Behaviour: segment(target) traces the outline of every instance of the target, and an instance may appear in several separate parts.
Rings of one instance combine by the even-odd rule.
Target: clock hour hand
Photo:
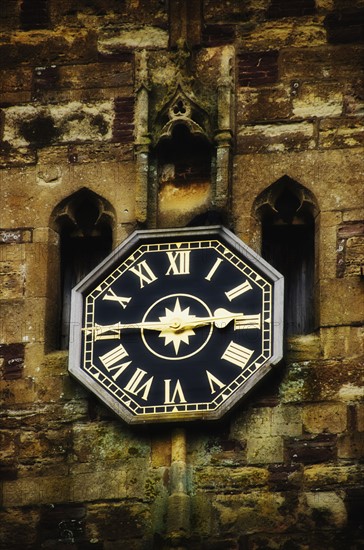
[[[214,311],[214,315],[209,317],[204,317],[192,319],[185,322],[181,322],[177,330],[184,330],[196,328],[207,325],[212,324],[217,328],[224,328],[232,321],[243,319],[246,316],[242,313],[237,313],[231,312],[223,308],[219,308]]]

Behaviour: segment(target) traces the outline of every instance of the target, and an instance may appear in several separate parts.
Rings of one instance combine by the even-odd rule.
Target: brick
[[[280,121],[275,123],[272,120],[270,123],[262,124],[258,124],[246,126],[240,130],[237,136],[237,149],[240,154],[270,152],[279,152],[300,151],[315,148],[316,144],[316,124],[308,121],[293,122],[285,121]]]
[[[264,84],[271,84],[277,82],[278,78],[278,51],[264,51],[260,52],[252,52],[240,53],[237,58],[238,68],[238,85],[247,87],[254,86],[258,86]]]
[[[115,114],[113,126],[113,140],[116,141],[125,143],[133,140],[134,130],[134,97],[116,97],[114,103]]]

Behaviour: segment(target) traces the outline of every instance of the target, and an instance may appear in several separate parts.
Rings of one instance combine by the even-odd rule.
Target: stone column
[[[135,206],[136,210],[135,215],[138,222],[143,224],[147,221],[148,201],[149,156],[150,147],[149,124],[148,120],[149,116],[149,92],[148,81],[147,58],[146,51],[144,50],[140,53],[139,63],[138,86],[136,93],[135,124],[135,152],[137,169],[136,178],[136,202]]]
[[[221,209],[227,208],[229,202],[231,173],[231,153],[233,130],[233,122],[232,118],[233,108],[232,102],[233,94],[232,66],[233,54],[233,48],[229,46],[224,48],[221,61],[220,76],[218,83],[217,109],[218,115],[218,126],[215,138],[217,146],[216,157],[216,176],[214,198],[215,206]]]
[[[172,434],[172,446],[170,476],[170,495],[168,499],[167,524],[167,542],[174,548],[184,549],[190,533],[190,497],[187,493],[187,476],[186,453],[186,436],[184,428],[177,428]]]

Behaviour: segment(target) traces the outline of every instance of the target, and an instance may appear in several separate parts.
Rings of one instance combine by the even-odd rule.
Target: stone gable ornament
[[[69,372],[128,423],[137,423],[218,419],[239,402],[271,369],[282,357],[283,311],[283,277],[227,229],[219,226],[134,232],[72,290],[71,325],[73,333],[70,344]]]

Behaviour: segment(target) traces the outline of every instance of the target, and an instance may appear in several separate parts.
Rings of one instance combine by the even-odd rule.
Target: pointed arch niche
[[[186,93],[178,86],[174,95],[161,111],[158,118],[160,130],[157,134],[153,154],[157,181],[156,212],[158,226],[163,227],[176,224],[177,219],[182,226],[190,220],[191,215],[196,215],[209,208],[211,201],[211,188],[213,164],[213,148],[210,136],[209,118],[206,112]]]
[[[52,226],[59,235],[59,274],[60,278],[59,301],[59,320],[58,340],[56,347],[67,350],[71,329],[69,322],[70,314],[70,301],[72,288],[103,259],[112,251],[112,237],[115,215],[112,206],[100,196],[85,188],[83,188],[61,201],[52,213]]]
[[[255,200],[255,211],[261,224],[261,252],[263,257],[280,272],[285,276],[285,335],[294,335],[307,334],[313,331],[317,325],[317,319],[315,313],[315,291],[317,279],[317,257],[315,244],[317,240],[317,221],[318,211],[317,202],[312,193],[303,186],[289,177],[285,176],[274,183]]]

